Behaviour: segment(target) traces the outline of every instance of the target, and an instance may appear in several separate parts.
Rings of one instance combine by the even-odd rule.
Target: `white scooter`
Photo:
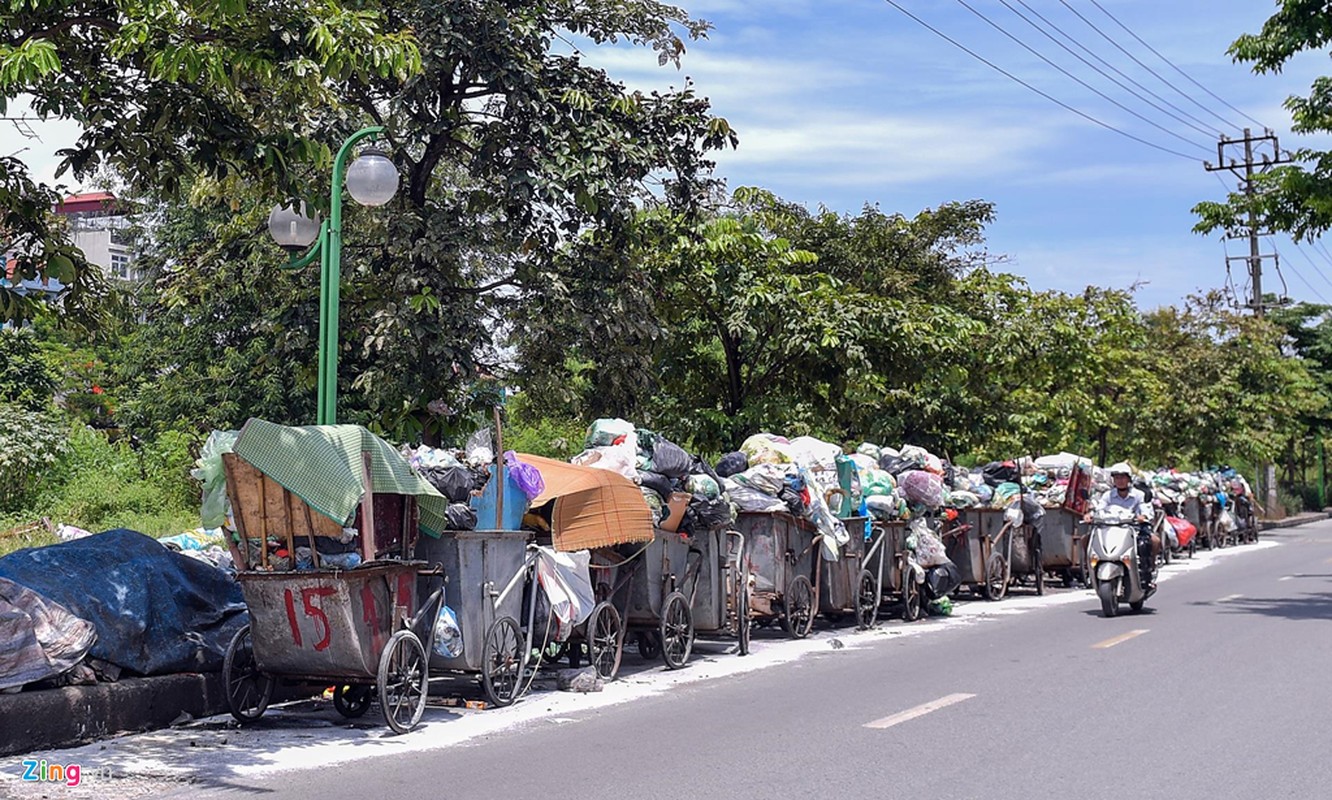
[[[1140,612],[1146,601],[1156,589],[1145,589],[1142,585],[1137,549],[1138,526],[1132,514],[1122,509],[1113,508],[1095,515],[1091,523],[1092,530],[1088,546],[1088,553],[1093,585],[1101,602],[1104,617],[1116,617],[1121,602],[1127,602],[1133,612]],[[1157,569],[1153,562],[1152,575],[1154,583]]]

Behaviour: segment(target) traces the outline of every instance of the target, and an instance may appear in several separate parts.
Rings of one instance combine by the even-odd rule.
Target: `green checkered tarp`
[[[371,477],[375,492],[414,495],[419,498],[421,529],[436,538],[445,527],[447,499],[413,469],[396,449],[361,426],[348,425],[289,427],[251,418],[242,429],[233,449],[237,455],[310,505],[314,510],[345,524],[360,504],[364,491],[362,476],[362,452],[371,454]]]

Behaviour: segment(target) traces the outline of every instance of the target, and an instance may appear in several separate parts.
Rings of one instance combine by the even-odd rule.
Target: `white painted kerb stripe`
[[[1241,594],[1233,594],[1223,597],[1215,602],[1221,603],[1230,601],[1242,598],[1244,596]]]
[[[865,724],[864,727],[874,729],[886,729],[972,698],[975,694],[958,693],[949,695],[939,699],[887,717]]]
[[[1133,630],[1107,640],[1103,641],[1092,646],[1093,649],[1107,649],[1114,646],[1137,637],[1148,632],[1148,629]]]

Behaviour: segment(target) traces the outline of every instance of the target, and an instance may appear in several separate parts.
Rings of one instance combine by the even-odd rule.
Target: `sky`
[[[967,0],[896,0],[907,11],[1034,88],[1096,120],[1181,155],[1170,154],[1117,134],[1040,96],[930,32],[884,0],[674,0],[691,14],[715,25],[707,40],[691,43],[680,68],[658,66],[654,52],[628,47],[584,47],[588,59],[634,89],[680,87],[687,78],[738,131],[741,146],[718,157],[719,171],[731,187],[756,184],[809,207],[856,213],[866,204],[910,216],[945,202],[979,198],[995,203],[997,217],[987,234],[987,249],[1035,287],[1077,291],[1089,283],[1122,288],[1144,282],[1136,296],[1143,307],[1174,303],[1193,291],[1226,285],[1226,246],[1220,237],[1192,234],[1194,203],[1222,197],[1231,175],[1204,171],[1202,161],[1215,158],[1218,132],[1239,135],[1247,114],[1275,131],[1283,148],[1332,145],[1328,139],[1292,136],[1284,98],[1306,92],[1313,77],[1329,71],[1326,53],[1304,54],[1277,75],[1256,76],[1224,52],[1239,33],[1257,31],[1276,6],[1255,0],[1098,0],[1109,13],[1221,100],[1212,97],[1140,44],[1090,0]],[[1263,252],[1280,251],[1286,293],[1296,301],[1332,299],[1332,251],[1276,237]],[[79,134],[70,122],[33,123],[42,140],[24,140],[9,128],[0,132],[0,156],[18,150],[40,178],[53,181],[58,151]],[[1040,24],[1032,9],[1069,36],[1061,42],[1135,91],[1140,98],[1113,84],[1033,28],[1004,3]],[[1045,63],[1023,43],[1117,102],[1118,106]],[[1075,14],[1075,10],[1161,77],[1155,77]],[[1235,289],[1247,292],[1245,264],[1233,264]],[[1104,66],[1081,46],[1154,93],[1155,97]],[[1284,290],[1268,263],[1265,290]],[[1229,242],[1230,256],[1248,251],[1246,241]],[[983,14],[1015,38],[1010,38],[978,16]],[[1170,118],[1147,101],[1183,119]]]

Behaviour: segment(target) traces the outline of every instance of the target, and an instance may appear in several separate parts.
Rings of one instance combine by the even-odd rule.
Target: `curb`
[[[1308,512],[1284,519],[1264,521],[1260,523],[1260,530],[1265,531],[1269,530],[1290,528],[1332,518],[1332,513],[1324,512]]]
[[[118,682],[0,695],[0,756],[82,744],[123,732],[150,730],[169,726],[185,712],[195,718],[227,712],[220,673],[197,674],[189,673],[143,678],[124,678]]]

